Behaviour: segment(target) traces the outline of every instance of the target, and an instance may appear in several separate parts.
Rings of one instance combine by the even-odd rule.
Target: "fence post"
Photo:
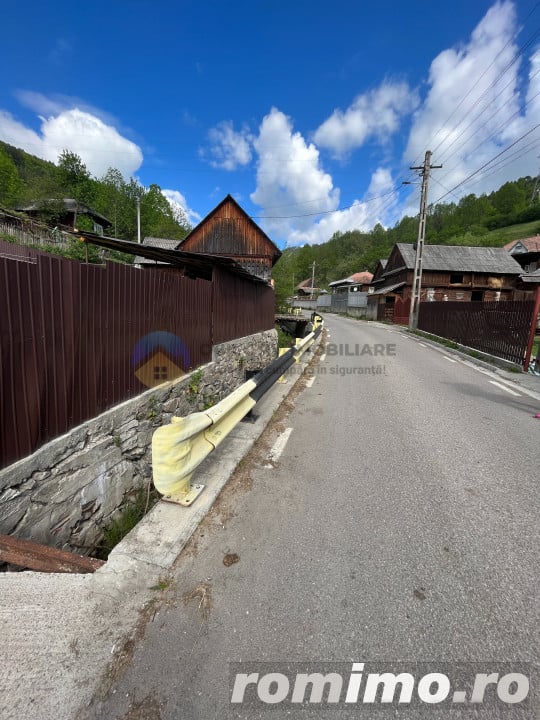
[[[537,321],[540,310],[540,286],[536,288],[535,303],[531,321],[531,325],[529,333],[529,337],[524,362],[524,372],[528,371],[536,329]]]

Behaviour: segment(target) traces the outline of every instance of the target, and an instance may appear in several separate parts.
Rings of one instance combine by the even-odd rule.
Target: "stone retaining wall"
[[[212,362],[176,381],[165,383],[111,409],[42,447],[30,456],[0,471],[0,534],[11,534],[82,554],[90,554],[101,538],[103,528],[124,503],[127,495],[151,480],[151,440],[155,428],[169,422],[173,415],[181,416],[210,407],[244,382],[246,372],[261,369],[277,356],[277,334],[275,329],[214,346]]]

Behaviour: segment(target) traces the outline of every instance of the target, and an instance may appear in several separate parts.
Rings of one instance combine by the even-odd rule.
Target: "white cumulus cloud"
[[[162,193],[169,202],[174,212],[176,212],[178,217],[185,217],[191,225],[195,225],[199,223],[202,217],[196,212],[190,208],[184,195],[177,190],[163,189]]]
[[[210,165],[216,168],[220,168],[231,171],[235,170],[237,167],[249,164],[252,158],[251,143],[252,138],[248,129],[244,128],[240,131],[235,131],[232,121],[223,121],[208,131],[208,136],[210,143],[210,148],[201,150],[201,156],[207,158]]]
[[[258,136],[254,139],[253,143],[257,156],[257,188],[250,196],[253,202],[264,209],[264,215],[272,216],[264,222],[267,229],[281,236],[287,234],[291,226],[289,219],[283,219],[278,216],[335,210],[339,202],[339,190],[334,188],[331,176],[322,169],[319,160],[319,152],[315,145],[307,142],[299,132],[293,132],[291,119],[274,107],[261,123]],[[313,218],[297,218],[294,223],[296,227],[308,228]]]
[[[479,169],[540,121],[540,104],[536,95],[540,89],[540,55],[537,49],[530,58],[521,58],[515,39],[517,29],[515,5],[506,1],[494,4],[471,34],[469,41],[461,47],[448,49],[439,54],[432,62],[429,75],[429,90],[421,108],[416,112],[405,152],[405,160],[419,165],[427,148],[433,151],[432,163],[444,165],[442,169],[434,172],[431,199],[435,201]],[[540,140],[540,130],[536,130],[497,161],[476,174],[472,179],[444,199],[448,203],[465,194],[488,192],[499,187],[505,181],[525,175],[535,175],[538,170],[537,151],[527,152],[525,145]],[[521,91],[521,64],[530,65],[528,89],[523,97]]]
[[[320,126],[314,133],[314,140],[321,147],[332,150],[337,156],[344,156],[352,150],[361,146],[373,137],[382,143],[399,129],[402,117],[411,113],[416,107],[418,100],[416,91],[411,90],[406,82],[385,81],[377,88],[357,96],[351,105],[344,111],[337,109]]]
[[[340,190],[334,186],[332,178],[321,166],[319,151],[315,145],[306,141],[302,134],[293,130],[291,119],[274,107],[261,123],[258,135],[253,142],[257,157],[257,189],[250,195],[251,200],[262,208],[260,221],[268,232],[280,238],[286,237],[288,246],[325,243],[337,231],[343,232],[356,229],[369,230],[379,222],[384,223],[395,211],[398,199],[391,173],[387,168],[380,167],[373,173],[369,187],[363,199],[356,199],[350,207],[338,211]]]
[[[48,104],[43,99],[40,106],[54,112],[46,117],[40,117],[41,125],[39,133],[27,127],[6,112],[0,110],[0,139],[49,161],[56,162],[62,151],[66,149],[79,155],[90,172],[97,177],[101,177],[109,167],[115,167],[126,177],[132,175],[142,165],[143,155],[139,146],[123,136],[111,125],[91,113],[75,108],[67,110],[60,110],[58,103],[52,99]]]
[[[395,183],[389,170],[381,167],[372,174],[371,181],[367,192],[362,200],[355,200],[350,207],[336,211],[322,217],[305,229],[294,229],[290,232],[287,242],[287,246],[293,246],[307,244],[318,244],[326,242],[338,231],[343,232],[355,230],[369,231],[378,223],[385,225],[389,217],[397,218],[398,193],[395,189]]]

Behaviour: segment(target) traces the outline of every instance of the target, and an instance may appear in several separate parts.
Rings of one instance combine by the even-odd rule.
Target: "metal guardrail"
[[[199,483],[191,485],[191,479],[196,469],[209,454],[214,451],[264,394],[289,367],[300,360],[301,355],[308,350],[322,330],[322,318],[313,331],[251,379],[246,382],[212,408],[202,412],[193,413],[185,417],[173,417],[170,424],[160,427],[154,432],[152,442],[153,481],[156,488],[163,496],[163,500],[187,506],[191,505],[205,487]]]

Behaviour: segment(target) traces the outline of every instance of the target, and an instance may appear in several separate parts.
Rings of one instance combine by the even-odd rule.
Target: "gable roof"
[[[532,252],[540,252],[540,235],[537,236],[523,239],[515,240],[503,246],[503,248],[512,255],[529,253]]]
[[[423,271],[468,272],[518,275],[523,272],[522,268],[504,248],[437,245],[424,245],[422,260]],[[397,243],[395,247],[399,252],[407,269],[414,269],[416,252],[413,244]]]
[[[346,278],[334,281],[328,284],[330,288],[340,285],[369,284],[373,280],[373,274],[367,271],[362,271],[351,275]]]
[[[18,208],[19,211],[28,213],[42,211],[47,205],[47,203],[62,203],[65,212],[69,212],[81,214],[85,214],[98,221],[103,225],[110,226],[114,223],[106,217],[89,206],[75,199],[69,198],[56,199],[52,198],[34,202],[27,206]]]
[[[530,273],[525,273],[521,275],[521,282],[540,284],[540,268]]]
[[[193,247],[203,236],[208,226],[230,224],[234,214],[244,221],[265,248],[264,254],[272,258],[272,266],[278,260],[282,253],[274,243],[229,193],[211,212],[207,214],[195,228],[181,241],[180,248],[185,248],[196,253]],[[206,249],[200,251],[212,254],[235,255],[257,255],[261,253],[244,252],[245,248],[241,247],[245,238],[234,238],[235,246],[228,248],[221,248],[217,251]]]

